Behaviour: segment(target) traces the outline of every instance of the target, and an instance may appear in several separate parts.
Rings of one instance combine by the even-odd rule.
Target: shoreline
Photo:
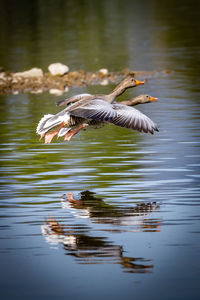
[[[36,74],[37,73],[30,74],[32,69],[28,71],[14,73],[0,70],[0,94],[4,95],[8,94],[31,93],[38,94],[43,92],[48,91],[52,94],[61,95],[73,86],[105,85],[112,84],[116,84],[126,77],[131,75],[137,78],[139,77],[145,80],[145,77],[165,76],[171,73],[171,70],[155,71],[137,71],[133,70],[125,69],[119,72],[103,72],[100,70],[96,72],[87,72],[83,70],[71,71],[65,74],[61,75],[53,75],[49,72],[45,73],[40,69],[40,73]],[[106,68],[101,70],[107,70]]]

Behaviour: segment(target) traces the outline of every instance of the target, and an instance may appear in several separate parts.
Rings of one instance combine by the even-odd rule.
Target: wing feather
[[[116,117],[117,117],[117,113],[113,108],[111,104],[103,100],[99,99],[96,99],[92,100],[86,102],[88,103],[83,104],[80,106],[75,107],[68,110],[70,113],[72,115],[83,118],[88,119],[100,121],[108,121],[108,122],[112,120]]]
[[[136,109],[135,108],[120,104],[114,104],[112,105],[113,109],[117,112],[117,117],[112,120],[112,123],[118,126],[140,131],[147,133],[149,132],[153,134],[154,131],[158,131],[157,125],[149,118],[145,115]]]

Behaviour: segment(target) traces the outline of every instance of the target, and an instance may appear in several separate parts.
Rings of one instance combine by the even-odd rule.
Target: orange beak
[[[150,101],[153,102],[158,100],[158,98],[154,97],[150,97]]]
[[[141,81],[135,80],[136,84],[136,86],[139,85],[146,83],[143,81]]]

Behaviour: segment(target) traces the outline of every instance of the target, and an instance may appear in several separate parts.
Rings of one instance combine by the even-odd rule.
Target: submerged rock
[[[31,90],[30,93],[35,94],[39,94],[43,92],[43,89],[39,88],[41,89]]]
[[[69,91],[69,87],[67,86],[64,87],[64,92],[68,92]]]
[[[54,64],[50,64],[48,67],[48,69],[51,74],[52,75],[54,76],[59,75],[63,75],[69,72],[69,67],[63,64],[59,63],[52,63]]]
[[[108,79],[104,79],[99,83],[104,86],[109,84],[109,83]]]
[[[19,93],[19,91],[15,90],[13,90],[12,93],[14,95],[18,95]]]
[[[59,96],[63,94],[63,91],[58,89],[50,89],[49,92],[51,94]]]

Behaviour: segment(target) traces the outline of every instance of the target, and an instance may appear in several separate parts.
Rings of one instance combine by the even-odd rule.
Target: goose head
[[[137,80],[132,76],[130,77],[125,78],[122,82],[118,84],[112,92],[111,95],[114,95],[115,97],[120,95],[127,89],[132,87],[136,87],[136,86],[144,84],[145,82]]]
[[[120,86],[126,89],[126,88],[135,87],[139,85],[143,85],[145,83],[144,81],[140,81],[131,76],[132,77],[128,77],[123,80],[119,85],[118,87]]]
[[[134,99],[138,104],[143,104],[157,101],[158,99],[158,98],[150,96],[151,95],[140,95]]]

